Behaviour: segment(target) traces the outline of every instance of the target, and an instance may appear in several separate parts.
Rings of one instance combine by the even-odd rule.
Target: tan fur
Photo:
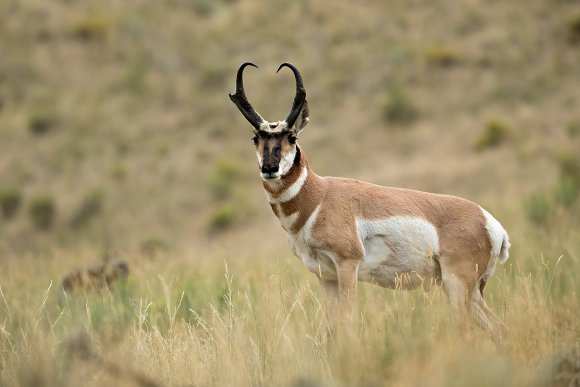
[[[508,259],[509,237],[498,221],[475,203],[457,197],[375,185],[350,179],[318,176],[310,168],[305,154],[295,143],[297,135],[309,122],[309,109],[301,75],[294,65],[285,62],[278,68],[289,67],[296,77],[296,96],[287,121],[267,122],[252,108],[245,96],[242,79],[243,68],[254,64],[247,62],[240,66],[236,80],[236,94],[230,94],[230,98],[255,129],[254,133],[263,185],[272,210],[288,233],[292,250],[308,269],[319,277],[329,299],[329,310],[339,310],[341,316],[352,316],[352,301],[358,279],[397,289],[414,289],[422,284],[427,291],[433,283],[441,283],[454,309],[468,310],[480,326],[493,334],[501,324],[483,300],[483,290],[498,261],[503,263]]]
[[[436,228],[439,239],[439,254],[435,258],[432,254],[425,259],[436,260],[433,277],[426,281],[440,283],[443,279],[443,285],[453,307],[459,309],[472,308],[476,321],[485,329],[493,333],[501,324],[484,302],[482,296],[484,283],[482,277],[490,261],[491,242],[485,225],[486,221],[480,207],[471,201],[453,196],[429,193],[406,189],[385,187],[350,179],[318,176],[310,169],[305,153],[299,149],[299,159],[288,174],[274,184],[264,181],[264,188],[275,200],[296,181],[304,168],[308,170],[308,176],[299,193],[289,201],[271,204],[275,215],[287,217],[298,212],[298,217],[288,230],[289,234],[298,234],[316,207],[320,207],[316,221],[312,229],[312,236],[320,249],[335,252],[338,256],[336,285],[343,301],[349,304],[356,287],[356,266],[364,257],[365,252],[357,234],[355,218],[383,219],[395,216],[410,216],[425,219]],[[402,276],[402,282],[408,281],[402,288],[415,288],[422,283]],[[327,292],[333,282],[321,279]],[[431,284],[423,284],[427,291]]]
[[[302,150],[300,163],[293,167],[289,175],[283,178],[278,188],[267,182],[263,182],[264,188],[276,198],[296,180],[302,168],[308,168],[308,177],[299,194],[289,201],[281,203],[282,215],[287,216],[299,211],[299,217],[290,230],[296,234],[303,226],[306,220],[318,205],[322,203],[320,212],[314,230],[315,240],[324,241],[323,245],[331,250],[341,252],[341,259],[360,259],[364,253],[357,239],[354,220],[358,216],[368,219],[378,219],[398,215],[406,215],[426,218],[436,227],[440,240],[441,256],[449,257],[453,264],[453,257],[460,260],[471,259],[474,273],[483,274],[490,256],[490,243],[485,227],[485,220],[478,205],[465,199],[453,196],[436,194],[398,188],[385,187],[350,179],[318,176],[310,168],[305,154]],[[342,231],[336,234],[337,227]],[[272,205],[274,212],[276,207]]]

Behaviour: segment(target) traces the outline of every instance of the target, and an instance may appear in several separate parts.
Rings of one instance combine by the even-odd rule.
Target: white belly
[[[439,275],[437,262],[433,259],[439,254],[439,245],[437,231],[432,224],[423,219],[403,216],[396,216],[381,220],[357,220],[357,229],[365,251],[365,255],[359,266],[358,279],[367,282],[373,282],[385,287],[398,288],[416,288],[422,284],[428,288],[432,279],[436,279]]]
[[[427,289],[433,279],[437,279],[440,275],[437,264],[434,258],[439,254],[439,245],[437,231],[432,224],[420,218],[396,216],[381,220],[372,220],[357,219],[357,230],[359,239],[363,245],[365,254],[358,267],[358,280],[375,283],[383,287],[398,288],[415,288],[423,284]],[[310,230],[318,212],[318,208],[306,223],[304,228],[295,235],[291,235],[289,241],[294,254],[299,258],[310,271],[325,279],[332,280],[337,280],[335,263],[338,257],[337,253],[315,247],[316,243],[311,238]]]

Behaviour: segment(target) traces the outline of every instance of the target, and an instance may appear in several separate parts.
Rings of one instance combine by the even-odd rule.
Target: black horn
[[[292,64],[287,62],[283,62],[279,67],[277,71],[278,72],[284,67],[290,68],[294,74],[296,81],[296,93],[291,111],[288,116],[286,120],[287,126],[289,129],[293,127],[304,105],[306,98],[306,93],[301,75],[297,68]]]
[[[258,66],[253,63],[249,62],[244,62],[238,70],[236,78],[236,90],[235,94],[229,94],[229,96],[232,101],[238,108],[245,117],[251,124],[254,128],[259,129],[262,122],[264,122],[263,118],[256,112],[249,102],[245,94],[243,82],[243,71],[246,66],[252,66],[258,68]]]

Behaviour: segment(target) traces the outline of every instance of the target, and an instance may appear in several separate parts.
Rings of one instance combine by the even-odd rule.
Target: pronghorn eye
[[[295,144],[297,140],[297,137],[293,136],[290,136],[288,139],[289,143],[291,144]]]
[[[252,139],[252,140],[255,145],[259,145],[258,144],[259,141],[257,136],[254,136]]]

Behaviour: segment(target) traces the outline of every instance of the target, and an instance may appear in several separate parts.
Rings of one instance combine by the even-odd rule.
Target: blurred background
[[[580,3],[575,0],[391,0],[387,1],[251,0],[0,0],[0,386],[140,385],[196,385],[383,386],[387,381],[395,386],[571,385],[580,378],[579,274],[580,255]],[[349,177],[380,184],[463,196],[485,207],[504,225],[511,238],[510,262],[499,268],[486,289],[486,300],[511,330],[507,342],[497,346],[479,330],[469,338],[459,335],[442,291],[395,292],[359,284],[357,322],[360,329],[357,344],[328,348],[321,291],[315,278],[291,255],[284,232],[268,206],[260,181],[250,126],[229,99],[239,65],[248,59],[261,67],[245,70],[246,92],[255,109],[271,122],[287,117],[295,92],[294,76],[288,69],[274,73],[280,62],[290,61],[300,69],[306,86],[311,122],[298,139],[317,174]],[[131,276],[117,286],[108,286],[112,266]],[[119,258],[127,263],[95,269],[94,265]],[[88,279],[85,288],[75,292],[75,279]]]
[[[311,109],[311,123],[299,138],[318,174],[352,177],[382,184],[460,195],[481,203],[509,227],[523,221],[538,225],[556,222],[574,207],[579,188],[580,118],[580,9],[577,1],[390,1],[330,2],[315,0],[257,2],[244,0],[94,1],[3,0],[0,7],[0,251],[7,255],[42,251],[47,248],[97,247],[104,254],[120,250],[151,252],[197,246],[235,234],[250,238],[278,226],[265,201],[256,167],[250,127],[228,98],[239,64],[250,59],[261,67],[245,71],[246,91],[255,108],[268,120],[284,119],[294,96],[294,80],[290,70],[275,74],[278,63],[292,61],[302,72]],[[282,229],[273,239],[285,244]]]

